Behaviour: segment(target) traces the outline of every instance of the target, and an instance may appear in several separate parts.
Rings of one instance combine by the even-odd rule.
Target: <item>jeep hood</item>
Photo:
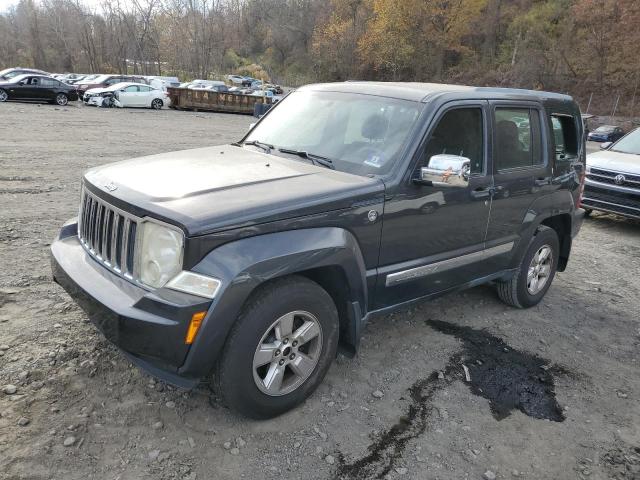
[[[598,168],[620,172],[640,175],[640,155],[617,152],[608,150],[605,150],[589,154],[586,161],[588,167]]]
[[[85,174],[85,186],[119,207],[139,216],[151,216],[183,227],[189,235],[201,235],[207,233],[347,208],[357,202],[384,195],[384,184],[380,179],[358,176],[313,165],[302,159],[285,158],[231,145],[224,145],[149,156],[94,168]]]

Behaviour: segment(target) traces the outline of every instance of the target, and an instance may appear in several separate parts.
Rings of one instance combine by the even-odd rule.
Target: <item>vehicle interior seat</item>
[[[521,167],[530,165],[529,155],[524,150],[519,138],[518,128],[514,121],[502,120],[497,123],[496,129],[497,137],[497,146],[496,150],[497,156],[497,164],[502,166],[515,167]]]

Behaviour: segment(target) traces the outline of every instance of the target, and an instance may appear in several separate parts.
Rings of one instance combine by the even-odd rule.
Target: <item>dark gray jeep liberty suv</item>
[[[338,350],[353,355],[368,318],[446,293],[493,281],[502,300],[516,308],[535,306],[548,290],[556,271],[564,271],[584,213],[579,207],[585,160],[584,134],[579,109],[570,96],[535,91],[426,84],[348,82],[303,86],[275,106],[236,144],[161,154],[94,168],[84,175],[79,215],[65,224],[52,246],[53,276],[86,311],[104,335],[123,350],[133,363],[168,382],[188,389],[209,376],[226,404],[251,417],[264,418],[279,415],[303,401],[321,382]],[[556,138],[563,138],[562,150],[555,145]]]

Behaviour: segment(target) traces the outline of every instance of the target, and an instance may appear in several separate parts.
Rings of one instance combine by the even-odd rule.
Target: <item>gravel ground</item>
[[[106,342],[69,297],[50,279],[49,244],[62,223],[77,213],[80,175],[87,167],[141,155],[228,142],[239,138],[253,120],[248,116],[162,111],[115,110],[9,103],[0,105],[0,390],[0,479],[325,479],[329,478],[486,479],[640,479],[640,279],[640,223],[600,214],[585,221],[566,272],[559,274],[542,304],[529,310],[513,310],[499,302],[491,286],[480,287],[380,319],[367,326],[358,358],[338,358],[319,390],[301,407],[272,421],[249,421],[218,405],[206,386],[190,392],[174,389],[142,373]]]

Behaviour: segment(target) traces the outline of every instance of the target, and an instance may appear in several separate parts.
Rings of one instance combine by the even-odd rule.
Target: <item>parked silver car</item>
[[[588,155],[586,162],[586,173],[585,188],[581,202],[588,214],[595,210],[619,214],[627,217],[640,219],[640,128],[634,130],[616,142],[609,142],[601,145],[601,151]]]

